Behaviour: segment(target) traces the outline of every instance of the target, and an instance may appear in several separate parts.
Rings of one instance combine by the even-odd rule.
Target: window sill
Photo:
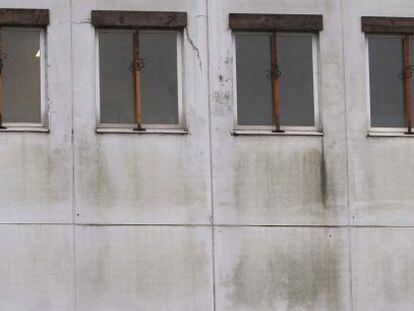
[[[234,136],[309,136],[322,137],[323,133],[322,132],[314,131],[287,130],[283,132],[273,132],[270,130],[234,130],[231,134]]]
[[[414,138],[414,134],[405,134],[404,132],[394,131],[396,132],[378,131],[370,131],[367,133],[367,137],[399,137],[410,138]]]
[[[50,133],[50,129],[49,128],[41,127],[23,127],[12,126],[14,127],[10,127],[0,128],[0,133],[43,133],[48,134]]]
[[[150,134],[171,135],[185,135],[189,134],[188,130],[186,129],[147,129],[144,131],[137,131],[131,128],[96,128],[95,132],[98,134],[136,134],[141,135]]]

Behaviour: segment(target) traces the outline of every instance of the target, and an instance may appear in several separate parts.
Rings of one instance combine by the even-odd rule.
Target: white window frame
[[[370,81],[371,77],[370,68],[369,45],[369,37],[388,38],[393,38],[404,39],[404,36],[400,34],[365,34],[365,40],[366,76],[366,81],[367,103],[367,114],[368,130],[368,134],[372,133],[373,134],[377,133],[382,134],[390,133],[391,134],[403,134],[407,131],[407,127],[376,127],[372,126],[371,109],[371,85]]]
[[[40,104],[41,122],[2,122],[3,126],[7,128],[1,131],[7,131],[20,130],[24,131],[37,130],[47,130],[49,125],[48,111],[46,103],[47,85],[46,58],[47,60],[46,35],[46,30],[43,28],[29,27],[31,28],[13,27],[3,27],[2,29],[10,31],[18,30],[19,31],[32,31],[39,32],[40,65]]]
[[[183,63],[184,59],[183,36],[183,32],[178,30],[139,30],[140,33],[177,33],[177,86],[178,124],[149,124],[143,123],[142,127],[147,130],[184,130],[186,126],[183,91],[184,69]],[[96,91],[95,94],[96,116],[97,132],[101,131],[104,133],[106,129],[114,129],[114,132],[122,132],[122,130],[131,130],[137,127],[135,123],[131,124],[113,123],[102,123],[100,116],[100,108],[101,103],[100,98],[100,66],[99,43],[99,34],[106,31],[132,34],[136,31],[132,29],[117,29],[110,28],[106,29],[95,29],[95,87]],[[136,131],[136,133],[146,133],[144,132]]]
[[[311,133],[321,133],[322,129],[319,96],[319,63],[318,61],[319,57],[318,34],[297,32],[277,32],[277,36],[283,36],[312,37],[313,86],[314,100],[314,126],[285,126],[281,125],[281,129],[287,133]],[[267,132],[275,130],[275,125],[242,125],[238,124],[238,115],[237,110],[238,106],[237,93],[237,66],[236,43],[236,34],[244,34],[255,35],[272,34],[272,32],[266,31],[257,32],[251,31],[237,31],[232,33],[232,49],[234,62],[233,63],[233,73],[234,115],[234,127],[235,131],[242,133],[245,131],[260,131]]]

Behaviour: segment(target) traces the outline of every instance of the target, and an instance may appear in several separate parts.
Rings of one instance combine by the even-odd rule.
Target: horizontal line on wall
[[[228,224],[216,224],[215,227],[258,227],[267,228],[265,227],[274,228],[414,228],[414,225],[324,225],[318,224],[314,225],[310,224],[277,224],[273,225],[259,224],[246,225]]]
[[[235,228],[306,228],[414,228],[414,225],[332,225],[310,224],[214,224],[216,225],[208,224],[173,224],[151,223],[146,224],[128,223],[121,224],[105,223],[67,223],[27,222],[8,222],[10,223],[0,222],[0,226],[26,225],[33,226],[37,225],[52,226],[64,226],[95,227],[212,227]]]
[[[71,226],[75,224],[71,223],[57,223],[39,222],[0,222],[0,226],[20,225],[43,225],[60,226]]]

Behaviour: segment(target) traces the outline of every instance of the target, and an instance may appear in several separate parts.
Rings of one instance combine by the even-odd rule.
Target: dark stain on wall
[[[326,164],[325,159],[324,144],[322,143],[321,161],[320,166],[320,182],[321,196],[324,208],[327,208],[328,185],[327,174]]]
[[[241,214],[250,214],[252,206],[259,212],[269,211],[276,216],[280,213],[286,214],[299,212],[309,207],[308,213],[318,214],[324,212],[329,191],[326,165],[323,150],[313,147],[305,149],[292,151],[277,149],[272,152],[259,150],[248,152],[240,152],[234,166],[234,193],[235,205]]]
[[[300,241],[293,239],[270,248],[262,247],[258,252],[252,245],[251,240],[242,247],[238,263],[232,272],[232,276],[229,284],[232,289],[230,299],[235,310],[279,310],[283,305],[283,310],[344,310],[340,288],[340,254],[325,241],[322,246],[306,241],[306,236]],[[326,234],[326,239],[332,239],[332,234]]]

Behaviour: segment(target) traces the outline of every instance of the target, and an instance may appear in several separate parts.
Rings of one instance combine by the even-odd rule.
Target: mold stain
[[[233,272],[232,285],[233,291],[230,298],[237,309],[242,307],[244,308],[248,307],[253,310],[261,306],[266,305],[272,307],[278,298],[277,291],[279,287],[279,281],[276,275],[276,270],[271,268],[268,270],[266,266],[262,267],[268,272],[265,276],[263,271],[255,273],[248,270],[250,258],[248,256],[242,255],[239,262]],[[271,263],[267,263],[269,268],[273,265]]]
[[[236,310],[342,310],[344,307],[341,300],[339,266],[340,254],[329,248],[309,248],[305,242],[299,243],[293,241],[278,248],[267,248],[255,249],[251,247],[254,243],[249,242],[241,251],[240,259],[232,272],[232,276],[228,284],[232,289],[229,298],[235,311]]]
[[[281,208],[285,208],[294,209],[308,207],[313,210],[317,209],[321,212],[326,204],[328,194],[326,164],[323,153],[319,148],[312,148],[307,150],[285,151],[278,149],[272,153],[266,151],[256,150],[249,152],[243,151],[235,161],[234,170],[235,174],[234,179],[234,193],[235,203],[240,213],[248,213],[252,206],[256,209],[268,210],[278,208],[272,212],[275,213]]]
[[[320,182],[321,196],[324,208],[326,209],[327,207],[328,187],[327,172],[325,158],[324,145],[322,142],[322,150],[320,160],[321,158],[320,169]]]
[[[2,171],[7,178],[7,182],[3,188],[2,197],[4,202],[11,202],[11,204],[18,204],[20,209],[21,206],[55,206],[61,204],[70,200],[71,194],[70,188],[71,184],[71,174],[69,174],[71,167],[71,161],[67,161],[68,157],[66,149],[62,150],[52,146],[23,139],[20,144],[10,145],[3,153],[3,160],[1,161]],[[8,163],[16,163],[12,167]]]
[[[195,216],[196,209],[188,209],[188,206],[202,206],[206,199],[206,190],[207,186],[193,168],[196,161],[187,154],[171,155],[157,148],[150,151],[139,150],[134,146],[127,148],[120,145],[112,145],[110,150],[105,146],[98,144],[98,148],[92,152],[84,172],[88,186],[86,197],[106,218],[110,208],[113,214],[119,215],[116,210],[125,209],[130,217],[139,217],[144,213],[157,213],[158,210],[173,207],[179,210],[185,209],[190,219]],[[191,161],[195,162],[189,165]]]
[[[228,90],[223,90],[221,91],[215,91],[213,94],[213,100],[215,104],[213,108],[213,112],[215,116],[221,117],[226,115],[231,112],[232,108],[232,96],[230,91]]]
[[[105,284],[108,284],[109,278],[106,267],[111,266],[108,264],[108,260],[110,257],[110,239],[108,240],[102,240],[104,241],[99,247],[96,253],[95,261],[92,263],[94,267],[93,271],[96,273],[91,274],[91,280],[96,291],[97,296],[104,296],[106,291]],[[85,271],[84,274],[90,274],[91,270],[89,272]]]
[[[113,192],[114,188],[111,181],[109,174],[108,164],[105,156],[100,154],[98,158],[97,165],[96,181],[93,183],[96,188],[96,195],[97,205],[101,207],[108,208],[114,206],[114,197]]]
[[[414,153],[414,147],[407,145],[403,145],[400,141],[394,140],[385,145],[377,141],[370,141],[366,153],[371,156],[366,156],[354,157],[353,169],[360,173],[354,175],[353,190],[356,194],[358,205],[370,209],[377,211],[392,212],[404,206],[411,209],[414,199],[414,191],[412,191],[411,180],[413,179],[414,165],[412,160]],[[381,155],[375,157],[372,155]]]
[[[181,297],[193,297],[205,295],[206,284],[210,282],[209,275],[211,262],[209,261],[206,246],[200,239],[195,239],[193,234],[199,234],[193,231],[199,229],[178,229],[179,231],[184,230],[185,234],[178,234],[176,229],[144,228],[145,229],[117,228],[112,229],[103,243],[96,243],[100,236],[98,232],[93,233],[94,238],[88,242],[92,243],[85,252],[90,252],[92,260],[88,262],[82,275],[86,275],[89,282],[93,283],[93,298],[98,301],[105,301],[107,296],[123,296],[126,307],[136,300],[157,303],[161,294],[165,302],[176,301],[177,294]],[[119,256],[123,254],[128,249],[128,256]],[[183,282],[176,281],[185,279]]]

